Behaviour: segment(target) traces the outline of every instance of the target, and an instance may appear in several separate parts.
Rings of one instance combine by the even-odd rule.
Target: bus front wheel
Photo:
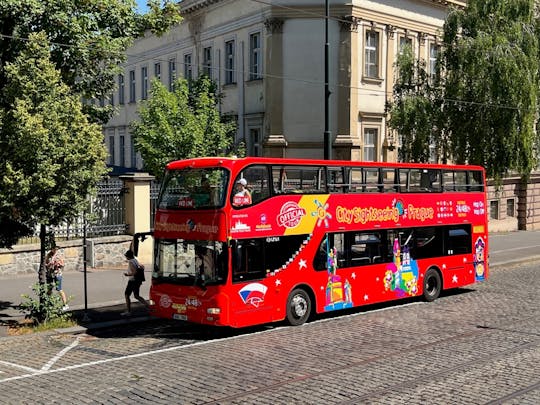
[[[295,289],[290,293],[287,303],[287,320],[289,324],[293,326],[297,326],[302,324],[306,322],[310,316],[311,312],[311,300],[309,296],[305,290],[301,289]]]
[[[426,302],[431,302],[438,298],[440,294],[442,287],[442,282],[441,277],[438,271],[431,267],[424,275],[423,292],[423,296]]]

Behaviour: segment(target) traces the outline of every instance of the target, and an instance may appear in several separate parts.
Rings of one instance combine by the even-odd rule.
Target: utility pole
[[[324,74],[325,78],[325,119],[324,142],[324,159],[327,160],[332,159],[332,154],[331,135],[329,127],[329,100],[330,96],[329,83],[329,36],[328,32],[329,10],[329,0],[325,0],[325,47],[324,45],[325,53],[325,63],[324,61],[325,70]]]

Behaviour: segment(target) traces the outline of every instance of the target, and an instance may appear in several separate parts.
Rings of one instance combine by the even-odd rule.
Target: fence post
[[[125,221],[128,226],[128,233],[132,235],[139,232],[146,232],[150,231],[150,183],[155,178],[147,173],[130,173],[119,177],[124,183],[126,191],[124,198],[125,198],[126,216]],[[138,257],[142,263],[152,263],[153,238],[147,238],[145,242],[139,245]]]

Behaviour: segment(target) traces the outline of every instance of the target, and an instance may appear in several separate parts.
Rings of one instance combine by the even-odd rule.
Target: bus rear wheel
[[[290,325],[295,326],[301,325],[307,321],[311,314],[311,300],[309,296],[305,290],[299,288],[292,291],[288,298],[287,305],[287,320]]]
[[[425,301],[431,302],[438,298],[440,294],[442,287],[442,282],[441,277],[438,271],[433,268],[427,270],[424,276],[423,289],[423,296]]]

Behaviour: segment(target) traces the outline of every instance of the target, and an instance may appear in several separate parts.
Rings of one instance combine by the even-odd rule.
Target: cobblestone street
[[[113,330],[94,335],[42,334],[0,340],[0,387],[3,403],[116,403],[135,402],[158,403],[248,403],[269,404],[284,403],[467,404],[497,403],[514,404],[540,404],[540,311],[537,298],[540,282],[537,263],[492,269],[488,282],[445,294],[432,304],[416,300],[363,309],[329,317],[298,327],[271,326],[247,330],[210,330],[189,325],[159,322],[131,325],[131,329]]]

